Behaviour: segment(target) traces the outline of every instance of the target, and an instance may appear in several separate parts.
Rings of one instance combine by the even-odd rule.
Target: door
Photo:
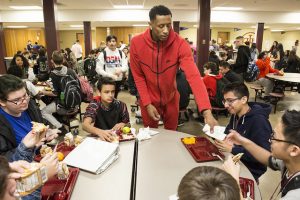
[[[84,37],[84,33],[76,33],[76,40],[79,40],[79,42],[82,47],[83,54],[82,58],[86,57],[85,56],[85,50]]]
[[[229,41],[230,32],[218,32],[218,36],[217,41],[218,44],[222,44],[226,42],[227,41]]]

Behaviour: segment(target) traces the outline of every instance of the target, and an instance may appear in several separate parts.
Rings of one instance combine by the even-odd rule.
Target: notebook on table
[[[71,152],[66,157],[63,162],[70,166],[77,167],[81,169],[95,174],[99,174],[103,172],[107,168],[118,158],[119,154],[119,144],[107,142],[88,137],[78,146]]]

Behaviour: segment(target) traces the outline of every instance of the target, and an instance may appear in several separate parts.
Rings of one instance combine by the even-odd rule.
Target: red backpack
[[[81,91],[83,95],[83,101],[86,102],[91,102],[93,99],[93,89],[86,78],[83,77],[85,76],[80,76],[79,79],[81,87]]]

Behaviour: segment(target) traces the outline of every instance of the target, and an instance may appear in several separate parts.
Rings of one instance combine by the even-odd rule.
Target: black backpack
[[[258,66],[253,62],[249,62],[246,72],[244,72],[243,77],[246,82],[252,82],[256,80],[257,80],[257,78],[260,72]]]
[[[66,74],[68,75],[58,75],[61,76],[60,85],[61,92],[60,95],[60,99],[59,104],[63,106],[64,108],[69,109],[73,109],[80,106],[80,105],[82,101],[81,94],[81,90],[79,81],[75,79],[70,75]]]
[[[90,82],[97,74],[96,69],[96,59],[88,58],[84,60],[84,70],[85,74],[87,77]]]

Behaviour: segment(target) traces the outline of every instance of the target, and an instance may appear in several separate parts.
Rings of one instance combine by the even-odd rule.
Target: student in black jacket
[[[243,40],[244,40],[243,36],[237,36],[236,39],[235,44],[238,49],[237,54],[236,63],[231,65],[231,69],[238,74],[243,75],[244,72],[246,72],[249,62],[249,60],[251,57],[251,55],[249,47],[245,45]]]
[[[237,82],[226,85],[223,91],[224,97],[224,105],[225,107],[231,115],[230,121],[226,128],[225,133],[228,134],[230,130],[234,130],[255,143],[266,150],[270,152],[270,144],[269,140],[272,133],[272,128],[270,123],[268,119],[272,108],[270,105],[262,103],[252,102],[248,102],[249,96],[249,92],[247,86],[243,83],[235,83]],[[219,150],[231,153],[235,155],[239,153],[244,153],[241,159],[243,163],[249,170],[252,174],[256,180],[264,173],[266,172],[267,168],[257,160],[242,146],[238,145],[233,145],[230,141],[224,140],[226,141],[216,141],[216,144]]]
[[[234,72],[234,71],[230,69],[230,65],[229,63],[225,61],[221,61],[219,67],[219,72],[222,73],[223,77],[227,79],[228,81],[232,83],[233,82],[243,82],[243,78],[238,74]]]

